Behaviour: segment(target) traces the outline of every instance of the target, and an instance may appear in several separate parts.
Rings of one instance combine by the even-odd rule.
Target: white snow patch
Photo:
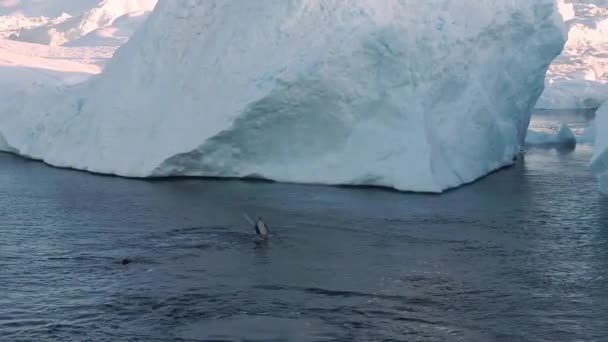
[[[19,153],[28,156],[14,147],[30,139],[37,139],[36,132],[40,130],[41,126],[29,127],[29,135],[7,135],[5,127],[21,127],[20,130],[25,129],[24,125],[34,125],[40,118],[50,114],[43,108],[51,108],[55,102],[60,101],[66,89],[80,84],[92,76],[101,72],[101,65],[112,56],[115,48],[76,48],[54,47],[18,42],[0,39],[0,150]],[[29,112],[28,108],[37,108]]]
[[[566,21],[570,20],[576,17],[576,14],[573,3],[568,3],[567,4],[565,0],[557,0],[557,3],[559,11],[562,16],[563,20]]]
[[[97,74],[101,72],[102,68],[101,66],[112,57],[116,49],[115,47],[85,47],[81,48],[61,47],[54,47],[8,40],[0,39],[0,67],[11,72],[18,72],[23,70],[24,68],[56,71],[58,76],[64,76],[75,73]],[[19,78],[16,78],[9,81],[15,81],[19,82]],[[11,68],[18,68],[19,70],[11,70]],[[65,77],[60,80],[66,82]],[[74,82],[67,82],[70,84]]]
[[[24,17],[23,15],[9,16],[0,16],[0,38],[4,39],[7,38],[15,39],[21,29],[29,29],[45,25],[52,23],[59,23],[64,21],[70,16],[66,15],[63,15],[54,19],[46,17]]]
[[[64,44],[64,46],[120,46],[127,42],[129,38],[133,35],[139,26],[147,19],[149,12],[136,12],[127,14],[115,19],[112,24],[112,25],[97,29],[88,33],[82,37]]]

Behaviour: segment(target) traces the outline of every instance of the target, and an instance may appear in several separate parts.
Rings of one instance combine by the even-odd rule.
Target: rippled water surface
[[[497,172],[477,183],[440,196],[401,193],[371,188],[347,188],[196,179],[155,181],[128,180],[57,169],[8,155],[0,155],[0,338],[4,341],[486,341],[608,341],[608,200],[598,194],[595,180],[586,168],[592,148],[580,145],[576,150],[530,149],[516,166]],[[267,220],[275,236],[268,244],[258,243],[240,213],[259,214]],[[555,125],[553,117],[538,117],[535,126]],[[569,117],[577,126],[586,126],[585,121]],[[125,267],[119,262],[126,257],[134,261]]]

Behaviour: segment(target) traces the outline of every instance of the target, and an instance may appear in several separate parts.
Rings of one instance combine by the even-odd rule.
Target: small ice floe
[[[574,134],[568,126],[562,123],[557,131],[542,131],[529,129],[526,137],[525,144],[529,146],[554,148],[567,148],[571,149],[576,148],[577,140]]]

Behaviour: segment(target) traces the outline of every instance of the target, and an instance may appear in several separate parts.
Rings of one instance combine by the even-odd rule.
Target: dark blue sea
[[[574,150],[529,147],[514,166],[495,173],[476,183],[441,195],[411,194],[375,188],[328,187],[231,180],[194,179],[130,180],[54,168],[7,154],[0,155],[0,341],[484,341],[608,341],[608,199],[601,196],[587,166],[593,147],[580,145]],[[532,126],[547,127],[566,120],[576,131],[589,124],[583,115],[538,114]],[[242,217],[243,212],[264,217],[275,236],[267,243],[257,242],[253,229]]]

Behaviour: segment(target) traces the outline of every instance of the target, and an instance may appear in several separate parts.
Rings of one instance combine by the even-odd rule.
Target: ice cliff
[[[288,0],[242,1],[199,0],[181,1],[160,0],[147,22],[116,54],[101,76],[77,87],[61,88],[41,83],[35,98],[24,98],[21,89],[12,89],[15,95],[9,103],[0,103],[0,147],[59,166],[134,177],[169,176],[262,177],[279,181],[330,184],[366,184],[392,187],[402,190],[437,192],[472,181],[512,162],[522,145],[532,110],[543,89],[543,81],[549,64],[561,51],[566,37],[554,0],[427,0]]]

